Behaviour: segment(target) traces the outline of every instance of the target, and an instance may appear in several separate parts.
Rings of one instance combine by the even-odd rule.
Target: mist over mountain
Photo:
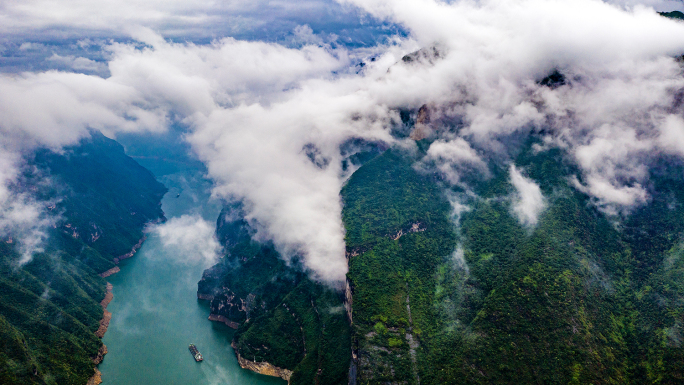
[[[106,299],[105,277],[120,261],[132,255],[142,241],[144,228],[149,223],[164,220],[159,201],[167,190],[152,174],[126,155],[121,145],[97,132],[91,132],[91,137],[64,148],[58,153],[45,149],[37,151],[27,160],[15,182],[8,187],[13,199],[23,199],[18,203],[14,202],[0,244],[0,317],[2,340],[0,347],[0,382],[10,384],[85,384],[94,373],[92,368],[101,361],[106,349],[100,340],[103,333],[103,307],[99,304]],[[34,220],[24,215],[29,210],[40,219]],[[23,226],[15,226],[11,221],[22,221]],[[24,205],[23,211],[19,212],[18,204]]]
[[[293,383],[309,383],[330,368],[330,383],[344,383],[350,376],[362,382],[444,383],[579,382],[675,383],[679,379],[681,314],[679,274],[681,166],[684,154],[684,23],[676,17],[682,3],[670,1],[526,0],[441,1],[350,0],[271,3],[67,2],[59,7],[42,1],[8,2],[0,11],[3,38],[0,45],[0,237],[13,240],[22,267],[51,246],[51,231],[71,209],[49,209],[69,201],[67,191],[41,197],[41,189],[21,188],[29,170],[36,186],[52,185],[54,169],[32,170],[32,161],[46,152],[72,160],[71,149],[88,141],[120,138],[130,153],[161,176],[171,163],[201,162],[213,184],[212,196],[226,204],[216,230],[221,245],[214,243],[209,225],[199,216],[185,216],[158,230],[172,244],[190,249],[200,241],[208,245],[201,259],[216,264],[200,282],[200,294],[211,300],[212,313],[237,325],[236,350],[291,372]],[[343,346],[346,352],[323,353],[331,345]],[[322,307],[345,310],[321,315]],[[561,365],[554,375],[551,358]]]

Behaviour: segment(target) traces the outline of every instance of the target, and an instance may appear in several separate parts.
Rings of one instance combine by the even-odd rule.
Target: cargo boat
[[[198,362],[203,361],[203,358],[201,354],[197,348],[194,344],[190,344],[189,347],[189,349],[193,356],[196,362],[197,361]]]

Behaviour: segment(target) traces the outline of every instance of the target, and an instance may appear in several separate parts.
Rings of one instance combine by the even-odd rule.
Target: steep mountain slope
[[[212,318],[236,328],[233,345],[243,367],[248,367],[265,374],[280,376],[289,380],[291,384],[346,384],[350,357],[349,327],[343,305],[343,293],[311,280],[296,260],[286,264],[272,245],[259,243],[252,240],[250,227],[239,215],[239,207],[229,207],[224,208],[217,223],[218,237],[228,253],[213,268],[207,269],[198,285],[198,297],[211,301]]]
[[[219,218],[219,236],[232,254],[206,273],[200,284],[200,295],[212,300],[212,312],[240,325],[233,344],[241,358],[295,371],[291,383],[345,383],[348,357],[351,348],[350,383],[436,384],[509,383],[581,384],[590,383],[674,384],[681,382],[684,364],[682,342],[684,206],[684,163],[670,157],[660,157],[648,165],[652,175],[649,202],[627,214],[606,214],[572,183],[579,173],[561,149],[537,150],[533,136],[513,157],[513,165],[541,189],[545,206],[534,225],[520,220],[516,214],[517,191],[511,180],[511,162],[491,160],[488,175],[465,175],[462,187],[451,187],[436,174],[426,174],[413,168],[430,142],[419,141],[418,151],[391,149],[366,162],[351,177],[341,191],[349,265],[348,284],[345,301],[350,317],[321,318],[322,303],[331,308],[342,305],[342,293],[310,281],[295,261],[287,266],[270,246],[251,242],[249,226],[227,211]],[[314,375],[318,371],[334,375],[334,380]],[[334,358],[321,357],[321,351]]]
[[[417,382],[419,377],[417,353],[422,336],[432,330],[438,314],[433,306],[436,285],[435,274],[438,268],[447,263],[455,246],[455,235],[449,219],[450,205],[432,179],[420,175],[410,167],[410,159],[397,151],[390,150],[361,167],[350,179],[342,191],[344,206],[343,218],[347,229],[346,239],[349,259],[349,278],[352,294],[353,338],[359,383],[397,381]]]
[[[513,191],[506,165],[490,164],[492,178],[471,183],[475,188],[467,193],[458,189],[438,190],[438,181],[418,175],[409,166],[410,159],[398,159],[391,151],[359,169],[342,192],[345,202],[344,216],[350,253],[350,278],[353,294],[353,337],[359,383],[548,383],[678,383],[681,379],[681,275],[682,210],[679,198],[684,188],[681,165],[672,159],[661,159],[654,167],[653,200],[622,220],[599,212],[586,196],[569,185],[574,171],[558,149],[535,153],[529,145],[514,161],[541,187],[548,204],[535,227],[522,226],[512,212]],[[459,226],[449,226],[447,196],[460,208],[469,207],[461,213]]]
[[[151,174],[126,155],[120,145],[94,131],[91,137],[59,154],[46,150],[39,150],[30,161],[23,177],[15,187],[16,192],[31,192],[56,219],[54,226],[44,229],[48,234],[43,251],[36,253],[28,263],[20,266],[16,240],[11,236],[0,243],[0,378],[2,384],[84,384],[93,374],[93,359],[97,359],[102,343],[94,333],[98,328],[103,312],[100,302],[105,297],[105,280],[98,275],[116,265],[117,258],[129,253],[143,236],[145,223],[164,219],[159,202],[166,190]]]
[[[211,318],[236,328],[233,345],[243,367],[288,379],[291,384],[347,384],[350,369],[351,351],[350,326],[345,306],[345,294],[343,290],[312,280],[297,257],[286,263],[270,243],[260,243],[253,240],[254,230],[243,218],[244,214],[239,204],[225,206],[217,221],[217,237],[227,253],[216,265],[206,270],[198,286],[198,298],[211,301]],[[346,158],[343,163],[343,170],[358,168],[387,149],[384,144],[357,139],[346,142],[341,149]]]

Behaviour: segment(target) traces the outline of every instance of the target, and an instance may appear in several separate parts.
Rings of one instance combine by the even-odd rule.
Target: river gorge
[[[120,271],[106,278],[112,285],[113,299],[106,309],[113,315],[103,341],[109,351],[99,367],[104,385],[158,384],[238,384],[243,385],[284,384],[283,379],[261,375],[241,368],[231,345],[233,330],[223,324],[209,321],[209,304],[197,299],[197,282],[211,262],[166,245],[158,234],[151,231],[139,251],[131,258],[125,259],[118,265]],[[168,220],[186,215],[201,215],[207,222],[214,223],[220,211],[220,204],[209,200],[209,182],[202,178],[202,169],[191,167],[169,174],[157,176],[169,189],[161,204]],[[190,343],[195,343],[204,357],[204,362],[196,363],[187,348]]]

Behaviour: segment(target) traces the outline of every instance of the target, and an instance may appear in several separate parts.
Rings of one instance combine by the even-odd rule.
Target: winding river
[[[132,258],[122,261],[120,272],[107,278],[113,285],[114,298],[107,308],[114,314],[103,340],[108,348],[108,353],[99,367],[104,385],[182,384],[187,385],[226,384],[254,385],[269,384],[286,384],[282,379],[260,375],[240,368],[230,345],[233,331],[224,325],[208,321],[209,310],[208,305],[196,299],[197,282],[210,263],[180,253],[172,247],[165,247],[158,235],[150,234],[138,253]],[[159,178],[170,190],[163,199],[162,206],[168,219],[185,215],[200,215],[206,220],[214,223],[220,211],[220,205],[210,201],[208,192],[209,182],[201,178],[202,170],[191,167]],[[194,361],[188,349],[190,343],[195,343],[205,358],[200,364]]]

